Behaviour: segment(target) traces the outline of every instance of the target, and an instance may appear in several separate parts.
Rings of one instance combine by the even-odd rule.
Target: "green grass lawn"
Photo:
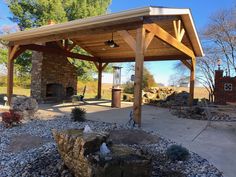
[[[97,86],[92,84],[87,84],[86,86],[87,88],[85,94],[85,99],[88,98],[95,98],[97,94]],[[21,95],[30,96],[30,89],[27,89],[19,87],[14,87],[13,92],[14,95]],[[103,89],[102,90],[102,98],[107,99],[111,99],[111,90],[109,89],[105,88]],[[3,97],[7,92],[7,88],[5,87],[0,87],[0,97]],[[83,91],[85,84],[80,84],[80,86],[78,86],[78,93],[76,94],[80,95],[84,92]]]
[[[30,94],[30,89],[27,89],[19,87],[14,87],[13,92],[14,94],[18,95],[22,95],[29,96]],[[0,94],[6,94],[7,92],[7,88],[5,87],[0,87]]]
[[[14,95],[22,95],[29,96],[30,94],[30,89],[27,89],[18,87],[14,87],[13,92]],[[7,93],[7,88],[5,87],[0,87],[0,104],[4,104],[5,103],[4,99],[4,95],[5,97]]]

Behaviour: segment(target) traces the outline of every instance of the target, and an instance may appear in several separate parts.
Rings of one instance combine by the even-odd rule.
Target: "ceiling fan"
[[[118,44],[114,42],[113,37],[113,32],[112,34],[112,39],[108,40],[104,42],[105,45],[110,47],[111,48],[116,48],[120,46]]]

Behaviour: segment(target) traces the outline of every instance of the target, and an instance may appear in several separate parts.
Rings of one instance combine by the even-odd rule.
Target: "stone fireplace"
[[[77,93],[77,79],[76,68],[68,61],[67,57],[63,56],[59,54],[54,54],[38,52],[33,52],[32,59],[31,83],[31,96],[40,102],[51,101],[60,101],[68,98]],[[59,47],[56,43],[47,43],[47,46],[52,47]]]

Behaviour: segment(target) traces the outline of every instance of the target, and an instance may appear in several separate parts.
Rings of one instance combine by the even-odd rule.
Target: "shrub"
[[[71,119],[74,121],[79,121],[80,122],[85,121],[85,117],[86,111],[85,109],[78,107],[76,107],[72,109],[71,115]]]
[[[0,76],[0,85],[1,87],[5,87],[7,84],[7,77],[5,76]]]
[[[123,92],[126,93],[133,94],[134,92],[134,84],[133,83],[128,81],[129,82],[126,82],[123,86]]]
[[[8,111],[10,112],[3,112],[2,115],[2,119],[4,126],[8,128],[14,126],[12,125],[17,125],[21,123],[21,121],[22,117],[18,114],[16,113],[12,110]]]
[[[183,147],[180,145],[171,145],[171,146],[167,148],[167,152],[166,152],[169,159],[171,159],[173,161],[182,161],[187,160],[190,155],[189,151],[184,147]]]
[[[128,97],[127,95],[123,95],[123,101],[125,101],[129,98]]]

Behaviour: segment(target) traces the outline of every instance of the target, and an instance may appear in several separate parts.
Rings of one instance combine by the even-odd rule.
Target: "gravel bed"
[[[113,129],[127,129],[126,125],[120,125],[95,121],[77,122],[72,122],[69,117],[69,115],[65,115],[49,120],[33,120],[7,130],[0,122],[0,177],[14,176],[15,177],[58,177],[69,177],[73,176],[63,163],[58,153],[57,148],[53,139],[51,131],[53,129],[61,130],[73,128],[84,128],[85,125],[89,125],[93,130],[101,131],[109,131]],[[132,145],[132,147],[139,149],[153,157],[153,168],[152,177],[162,177],[166,176],[171,177],[219,177],[223,176],[221,172],[207,161],[198,155],[191,152],[191,156],[188,160],[184,161],[172,162],[166,157],[165,152],[168,146],[175,143],[161,137],[159,143],[148,145]],[[36,148],[14,153],[9,152],[8,149],[11,138],[20,134],[29,134],[33,136],[39,136],[48,140],[46,143]],[[151,133],[160,136],[154,132],[149,132]]]

